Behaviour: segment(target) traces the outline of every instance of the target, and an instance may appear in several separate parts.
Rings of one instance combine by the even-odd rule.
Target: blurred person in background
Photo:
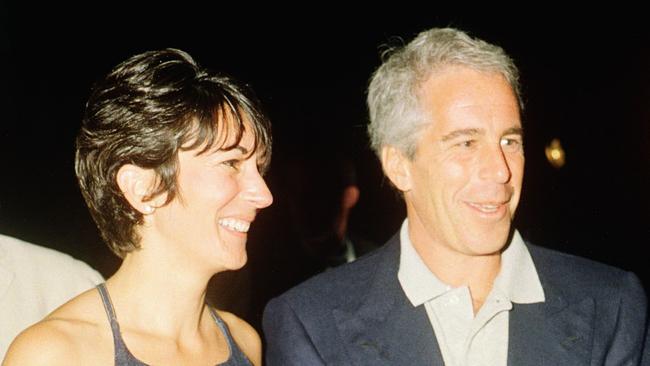
[[[42,319],[49,313],[74,297],[104,281],[103,277],[96,271],[83,262],[75,259],[68,255],[51,249],[36,245],[11,237],[0,235],[0,360],[3,358],[12,340],[23,330]]]
[[[375,244],[366,239],[357,229],[353,231],[350,225],[350,216],[360,197],[361,193],[357,183],[356,169],[351,159],[339,152],[327,152],[325,153],[307,153],[290,161],[286,167],[286,185],[288,189],[289,209],[293,232],[298,244],[294,249],[295,265],[291,266],[299,272],[293,277],[296,281],[294,285],[318,273],[352,261],[376,248]]]

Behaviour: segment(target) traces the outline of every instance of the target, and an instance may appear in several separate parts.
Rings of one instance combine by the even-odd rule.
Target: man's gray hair
[[[419,100],[420,86],[434,74],[450,66],[463,66],[483,72],[494,72],[502,74],[510,84],[518,99],[521,108],[523,108],[519,85],[519,73],[512,59],[499,47],[469,36],[460,30],[449,28],[434,28],[420,33],[413,41],[402,47],[389,49],[384,54],[389,56],[374,73],[369,84],[367,100],[370,122],[368,129],[372,148],[379,157],[382,147],[386,145],[394,146],[403,152],[408,158],[413,159],[417,150],[418,133],[428,122]]]

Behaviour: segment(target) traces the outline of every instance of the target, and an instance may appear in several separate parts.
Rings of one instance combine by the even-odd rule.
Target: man
[[[4,358],[5,353],[11,342],[21,331],[40,320],[53,310],[82,292],[95,286],[103,281],[102,276],[83,262],[77,260],[65,254],[16,239],[0,235],[0,361]]]
[[[350,216],[360,197],[360,191],[356,182],[356,171],[352,160],[343,153],[324,153],[319,152],[304,154],[286,164],[285,181],[283,185],[289,193],[288,198],[290,225],[298,242],[290,254],[294,263],[289,267],[294,272],[292,286],[316,274],[354,260],[378,246],[350,229]]]
[[[646,298],[636,276],[608,266],[526,244],[511,224],[520,196],[524,165],[518,72],[511,59],[500,48],[453,29],[433,29],[422,33],[405,47],[393,53],[373,75],[368,92],[371,142],[381,161],[385,173],[404,198],[407,216],[400,231],[379,250],[353,263],[324,273],[271,301],[265,311],[264,328],[268,345],[266,362],[271,365],[635,365],[640,361],[645,330]]]

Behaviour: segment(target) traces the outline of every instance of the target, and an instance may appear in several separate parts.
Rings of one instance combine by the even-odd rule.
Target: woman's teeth
[[[220,219],[218,222],[220,225],[232,230],[239,232],[245,233],[248,232],[250,226],[250,222],[245,221],[236,219],[228,218],[226,219]]]

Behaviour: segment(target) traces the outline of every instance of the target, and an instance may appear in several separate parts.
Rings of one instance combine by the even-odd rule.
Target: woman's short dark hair
[[[157,185],[147,200],[166,193],[166,204],[172,200],[177,192],[177,156],[179,151],[201,148],[199,155],[215,147],[227,150],[236,147],[242,139],[245,129],[253,134],[255,143],[251,154],[257,153],[262,170],[269,164],[271,153],[271,139],[269,123],[251,90],[230,77],[201,68],[187,53],[174,49],[146,52],[132,57],[117,66],[102,80],[95,85],[88,100],[80,131],[77,137],[75,168],[81,191],[102,236],[114,253],[121,257],[138,248],[140,239],[135,226],[143,224],[143,215],[129,204],[116,182],[118,169],[128,163],[147,169],[153,169],[157,175]]]

